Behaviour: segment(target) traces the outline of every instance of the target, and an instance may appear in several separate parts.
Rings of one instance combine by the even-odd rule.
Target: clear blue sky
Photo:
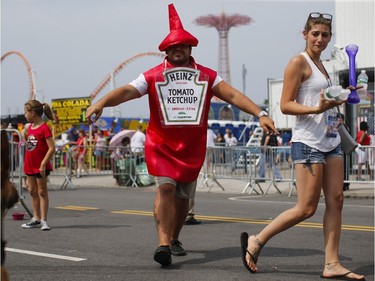
[[[134,1],[109,0],[1,0],[1,54],[14,50],[20,51],[27,58],[36,74],[36,82],[38,99],[49,104],[51,99],[89,96],[108,73],[120,63],[139,53],[148,52],[157,52],[159,44],[169,32],[168,12],[167,5],[173,1],[160,0],[140,0]],[[267,97],[267,78],[282,78],[284,68],[291,57],[304,49],[305,43],[302,36],[303,27],[309,13],[317,11],[334,14],[335,8],[334,0],[320,1],[287,1],[185,0],[173,0],[185,28],[200,40],[198,48],[193,48],[193,55],[197,62],[214,69],[218,69],[218,35],[216,29],[196,25],[193,21],[198,17],[210,14],[218,15],[223,11],[228,14],[238,13],[251,17],[253,21],[250,25],[237,27],[230,30],[229,37],[230,64],[232,85],[242,91],[243,87],[242,70],[243,65],[247,67],[246,86],[246,94],[257,103],[262,103]],[[6,58],[1,65],[1,115],[23,114],[23,105],[29,97],[29,83],[25,66],[19,57],[13,55]],[[116,78],[116,87],[129,82],[142,72],[159,63],[161,59],[157,57],[144,57],[131,62]],[[148,118],[148,98],[144,97],[121,106],[122,117],[137,117]],[[330,57],[330,51],[335,41],[335,36],[323,55],[323,59]],[[95,102],[111,89],[108,85],[93,101]],[[105,116],[110,116],[110,111],[105,111]]]

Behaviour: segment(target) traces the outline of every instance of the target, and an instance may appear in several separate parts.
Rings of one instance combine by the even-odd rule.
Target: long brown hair
[[[29,111],[33,111],[40,116],[44,115],[42,114],[44,113],[48,119],[53,120],[54,120],[54,116],[51,107],[46,103],[41,103],[37,100],[30,100],[24,104],[25,108]]]

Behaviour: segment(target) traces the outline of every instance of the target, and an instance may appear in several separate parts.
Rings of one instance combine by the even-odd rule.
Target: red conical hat
[[[164,51],[169,47],[173,45],[180,44],[188,45],[193,46],[197,46],[198,44],[198,39],[185,30],[184,29],[177,12],[175,9],[173,4],[169,4],[168,6],[169,10],[169,18],[170,32],[161,43],[159,46],[159,51]]]

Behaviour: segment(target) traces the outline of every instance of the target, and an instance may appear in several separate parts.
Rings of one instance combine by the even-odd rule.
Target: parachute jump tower
[[[229,58],[228,35],[230,28],[248,24],[253,21],[251,18],[245,15],[236,14],[228,15],[223,12],[218,16],[210,14],[205,16],[198,17],[194,22],[198,25],[216,28],[219,34],[219,51],[218,72],[221,77],[229,84],[231,84]]]

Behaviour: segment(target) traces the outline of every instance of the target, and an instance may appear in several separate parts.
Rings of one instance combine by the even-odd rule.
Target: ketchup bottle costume
[[[144,73],[144,75],[149,86],[148,91],[150,111],[150,122],[147,130],[147,134],[145,146],[145,154],[149,173],[155,176],[166,176],[180,182],[191,182],[196,180],[198,176],[206,155],[207,126],[208,116],[212,94],[210,90],[216,77],[216,72],[199,65],[195,65],[200,72],[200,81],[203,75],[208,77],[208,83],[207,92],[205,98],[202,102],[203,106],[202,114],[200,124],[196,125],[166,125],[160,108],[162,107],[156,90],[155,83],[158,77],[162,77],[162,73],[164,70],[164,62],[158,66]],[[166,60],[167,67],[171,67]]]
[[[191,182],[196,180],[204,161],[206,152],[207,126],[208,117],[212,95],[211,88],[217,76],[215,71],[195,63],[194,59],[190,57],[190,67],[174,67],[165,59],[163,63],[143,73],[148,86],[147,91],[149,98],[150,118],[145,145],[145,153],[148,172],[153,175],[169,177],[178,182]],[[170,32],[160,45],[159,50],[164,51],[172,45],[181,44],[193,46],[198,45],[198,40],[184,29],[174,6],[170,3],[169,8]],[[186,78],[176,82],[166,77],[179,78],[186,74]],[[197,78],[190,80],[186,79],[190,74],[190,70]],[[177,73],[168,74],[168,71]]]

